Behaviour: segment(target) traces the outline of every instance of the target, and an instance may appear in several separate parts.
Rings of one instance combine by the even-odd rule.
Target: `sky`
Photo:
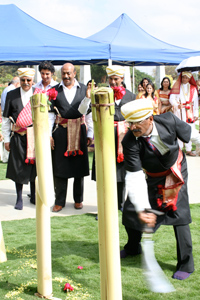
[[[156,38],[168,43],[179,46],[196,50],[200,50],[200,0],[151,0],[125,0],[121,1],[113,0],[77,0],[73,1],[65,0],[35,0],[31,1],[19,0],[0,0],[0,4],[14,4],[29,15],[46,25],[63,32],[85,38],[103,29],[119,17],[122,13],[126,13],[135,23],[148,33]]]

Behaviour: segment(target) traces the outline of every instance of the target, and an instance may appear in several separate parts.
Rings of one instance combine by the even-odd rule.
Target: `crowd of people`
[[[172,277],[176,279],[183,280],[189,277],[194,270],[194,265],[192,251],[192,243],[189,225],[191,221],[187,190],[187,168],[185,155],[182,150],[185,143],[186,155],[196,156],[192,149],[192,143],[200,144],[199,134],[195,127],[195,123],[199,118],[198,85],[190,72],[182,72],[172,87],[169,77],[164,77],[158,90],[148,78],[144,78],[138,86],[137,96],[125,88],[124,81],[125,68],[113,65],[106,68],[110,88],[114,90],[115,107],[114,124],[118,209],[123,212],[123,221],[128,237],[128,242],[120,253],[122,259],[130,255],[137,255],[141,253],[141,239],[145,223],[156,231],[161,225],[173,225],[177,246],[177,269]],[[77,81],[75,66],[68,62],[61,67],[61,83],[53,81],[54,67],[50,62],[43,62],[38,66],[42,78],[40,82],[33,84],[35,72],[33,68],[18,68],[18,77],[14,77],[10,87],[6,88],[3,97],[3,115],[2,132],[4,139],[5,148],[9,153],[6,177],[15,182],[17,196],[15,209],[22,210],[23,206],[22,192],[23,184],[30,183],[30,202],[35,205],[35,182],[36,172],[34,152],[34,138],[33,125],[30,107],[30,97],[38,90],[46,92],[50,89],[55,89],[57,96],[52,102],[49,114],[49,131],[52,156],[55,196],[55,204],[52,211],[56,213],[62,210],[65,205],[69,177],[74,179],[73,189],[74,209],[83,209],[84,177],[89,175],[88,148],[93,143],[93,126],[90,103],[91,81],[89,81],[87,86]],[[92,179],[95,180],[95,156],[92,169]],[[151,210],[164,212],[161,216],[157,216]],[[126,190],[129,194],[125,200]]]

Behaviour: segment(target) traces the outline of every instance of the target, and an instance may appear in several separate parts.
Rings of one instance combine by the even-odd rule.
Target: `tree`
[[[138,69],[134,69],[135,85],[135,90],[137,93],[137,88],[139,83],[141,82],[143,78],[147,78],[150,79],[154,84],[155,82],[155,78],[144,72],[139,71]]]
[[[2,65],[4,66],[0,66],[0,83],[5,84],[11,81],[13,77],[18,76],[17,71],[18,68],[23,67],[25,66],[8,66]]]
[[[95,81],[97,85],[100,84],[104,83],[105,84],[107,80],[107,76],[106,69],[107,66],[103,65],[99,66],[101,65],[95,65],[95,64],[91,66],[91,76],[93,80],[94,78],[94,82]]]
[[[174,79],[173,80],[177,79],[177,72],[175,70],[177,66],[165,66],[165,73],[169,75],[172,75],[170,76]]]

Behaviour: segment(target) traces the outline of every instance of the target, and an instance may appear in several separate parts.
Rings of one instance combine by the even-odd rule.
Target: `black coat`
[[[14,181],[18,183],[24,184],[28,184],[29,181],[34,181],[36,176],[36,168],[35,164],[31,165],[25,163],[27,147],[27,135],[22,136],[17,133],[13,133],[10,142],[10,151],[7,168],[6,178],[12,179]],[[24,107],[22,102],[20,92],[20,87],[8,92],[6,99],[5,107],[4,111],[3,116],[7,118],[11,116],[16,123],[16,121],[18,116],[21,111]]]
[[[55,149],[52,151],[53,169],[54,176],[64,178],[80,178],[89,175],[89,166],[88,159],[87,142],[86,127],[84,123],[81,127],[80,145],[83,155],[71,156],[67,157],[63,156],[67,149],[67,129],[60,126],[54,131],[52,135],[55,143]],[[82,116],[78,110],[79,105],[84,98],[86,94],[86,86],[80,83],[80,87],[78,87],[74,98],[70,105],[64,94],[63,87],[59,84],[54,87],[58,92],[56,100],[52,100],[51,110],[54,111],[54,106],[56,107],[63,118],[68,119],[76,119]]]
[[[163,143],[167,146],[169,150],[165,155],[157,156],[147,145],[141,136],[137,141],[136,139],[131,131],[127,133],[122,143],[123,145],[125,161],[125,167],[127,171],[133,172],[141,170],[143,168],[149,172],[153,173],[166,171],[176,162],[178,155],[179,148],[177,138],[186,143],[190,140],[191,130],[190,126],[176,117],[171,113],[169,112],[158,116],[154,116],[154,121],[159,135]],[[156,230],[161,224],[170,225],[183,225],[191,222],[187,188],[187,181],[188,177],[186,160],[184,154],[181,166],[181,172],[185,183],[181,188],[178,195],[177,205],[177,209],[175,212],[171,211],[167,212],[164,216],[158,217]],[[135,228],[133,229],[141,230],[141,226],[139,222],[133,205],[127,197],[124,207],[123,216],[123,224],[128,227]],[[148,176],[147,180],[149,200],[152,208],[157,209],[156,197],[157,189],[157,185],[165,183],[165,177],[152,177]]]

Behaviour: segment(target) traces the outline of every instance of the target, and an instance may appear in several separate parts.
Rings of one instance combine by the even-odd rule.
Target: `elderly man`
[[[37,83],[32,87],[36,88],[41,89],[46,91],[52,87],[58,84],[58,82],[54,81],[52,77],[54,75],[55,71],[55,69],[52,63],[47,61],[46,61],[39,63],[39,71],[41,75],[42,80]]]
[[[169,100],[171,104],[174,108],[174,114],[180,119],[186,122],[195,129],[195,121],[198,120],[199,113],[198,110],[198,97],[197,86],[191,72],[182,72],[179,76],[177,80],[171,90]],[[196,156],[196,154],[192,152],[192,145],[191,140],[190,142],[185,144],[186,150],[186,155],[192,156]],[[179,145],[182,150],[183,147],[183,143],[179,139]]]
[[[122,67],[117,65],[113,65],[106,68],[106,70],[108,77],[110,87],[114,88],[115,106],[114,124],[115,130],[115,139],[116,159],[117,181],[118,208],[120,210],[121,210],[125,200],[125,171],[123,157],[123,150],[121,144],[121,142],[127,130],[127,127],[123,116],[121,113],[121,106],[137,98],[136,96],[128,90],[124,88],[124,95],[115,97],[116,92],[118,95],[118,90],[122,85],[124,78],[125,69]]]
[[[20,81],[19,77],[13,77],[12,81],[10,83],[3,91],[1,97],[1,106],[2,116],[3,114],[3,113],[5,105],[6,97],[8,92],[15,89],[16,88],[20,86]],[[4,147],[2,157],[2,162],[7,163],[9,154],[9,153]]]
[[[7,95],[5,107],[3,115],[2,133],[3,133],[5,144],[5,149],[10,152],[7,169],[6,177],[13,180],[16,186],[17,198],[15,209],[22,210],[23,208],[22,192],[23,184],[28,184],[29,180],[31,184],[31,197],[30,202],[35,204],[35,185],[36,169],[34,161],[34,142],[31,111],[30,102],[30,98],[33,94],[33,90],[32,85],[35,72],[33,68],[19,68],[18,72],[20,79],[20,83],[21,87],[9,92]]]
[[[153,116],[153,108],[152,101],[147,99],[132,101],[124,105],[121,110],[124,117],[129,123],[130,129],[127,133],[122,143],[123,144],[126,173],[126,184],[128,196],[124,206],[123,215],[123,225],[125,226],[128,236],[128,241],[121,253],[121,258],[125,258],[128,255],[136,255],[141,253],[141,248],[140,243],[142,235],[143,227],[142,223],[146,223],[157,231],[160,225],[173,225],[177,244],[177,269],[172,278],[182,280],[188,278],[194,269],[192,250],[192,244],[189,224],[191,220],[187,189],[187,167],[185,155],[179,147],[177,137],[184,142],[188,142],[192,136],[193,142],[200,144],[199,134],[192,131],[190,126],[176,117],[170,112],[157,116]],[[155,215],[151,213],[146,213],[145,209],[151,209],[164,211],[163,215],[157,217],[157,221],[155,226]]]
[[[57,115],[54,126],[51,143],[52,149],[53,168],[55,191],[55,205],[53,208],[53,212],[58,212],[65,206],[68,178],[74,178],[73,194],[74,200],[74,205],[75,209],[82,209],[83,205],[83,190],[84,176],[90,175],[89,174],[88,153],[87,148],[92,142],[93,133],[91,116],[90,120],[86,119],[78,110],[79,105],[86,95],[86,86],[78,82],[75,77],[76,73],[74,66],[70,63],[66,63],[61,67],[62,82],[54,87],[58,94],[56,100],[52,100],[52,109]],[[86,132],[85,119],[88,126],[88,131]]]

